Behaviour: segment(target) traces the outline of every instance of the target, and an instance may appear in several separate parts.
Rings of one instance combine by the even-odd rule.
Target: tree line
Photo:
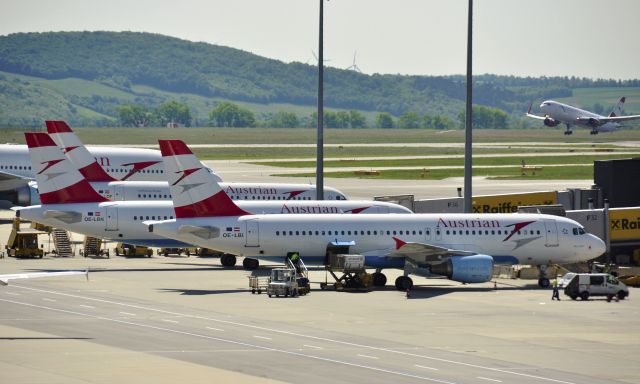
[[[340,111],[325,110],[323,116],[324,127],[331,128],[355,129],[371,127],[388,129],[397,128],[417,129],[421,128],[444,129],[458,128],[464,125],[465,116],[463,111],[458,114],[458,121],[454,121],[447,116],[442,114],[432,115],[409,111],[396,118],[388,112],[381,112],[376,115],[373,121],[368,121],[362,113],[356,110]],[[208,114],[209,119],[206,123],[213,127],[233,127],[242,128],[261,127],[284,128],[317,128],[317,112],[313,112],[308,116],[300,118],[295,112],[281,111],[261,119],[257,118],[255,113],[243,106],[227,101],[221,101]],[[154,109],[138,104],[126,104],[117,106],[116,109],[119,125],[131,127],[163,126],[192,126],[193,121],[188,104],[171,101],[162,104]],[[494,128],[503,129],[508,128],[508,114],[500,109],[477,105],[473,105],[473,123],[475,128]]]

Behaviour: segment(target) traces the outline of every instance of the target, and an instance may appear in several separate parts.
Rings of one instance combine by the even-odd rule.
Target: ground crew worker
[[[559,301],[560,301],[558,285],[558,282],[557,277],[552,283],[553,292],[552,295],[552,300],[556,299]]]

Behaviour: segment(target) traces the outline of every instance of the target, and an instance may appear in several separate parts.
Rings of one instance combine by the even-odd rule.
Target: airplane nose
[[[591,254],[593,255],[592,258],[595,258],[600,256],[606,252],[606,245],[603,240],[602,240],[596,236],[592,236],[592,241],[590,242]]]

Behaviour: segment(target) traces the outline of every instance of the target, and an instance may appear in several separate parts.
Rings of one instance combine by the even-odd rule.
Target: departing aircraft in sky
[[[16,214],[23,219],[30,220],[94,237],[114,240],[129,244],[159,247],[186,247],[192,244],[173,240],[149,233],[142,221],[174,218],[174,208],[172,200],[134,201],[112,201],[96,192],[47,134],[39,132],[25,134],[32,158],[42,204],[16,209]],[[279,213],[291,214],[310,213],[320,214],[335,213],[364,214],[385,212],[412,213],[409,209],[396,204],[382,202],[347,200],[242,200],[237,203],[245,211],[264,214]],[[206,189],[212,187],[207,183],[214,180],[218,187],[217,180],[193,155],[195,161],[181,174],[186,175],[196,172],[206,175],[206,179],[200,187]],[[224,266],[235,265],[235,257],[228,256],[222,260]],[[181,186],[176,193],[181,194]]]
[[[524,264],[541,266],[540,285],[547,286],[549,281],[545,273],[545,265],[585,261],[598,257],[606,250],[602,240],[586,232],[580,224],[564,217],[536,214],[420,214],[404,215],[384,214],[360,215],[329,214],[325,215],[258,215],[248,212],[230,199],[218,185],[213,188],[200,188],[203,172],[184,173],[193,161],[191,152],[181,140],[161,140],[160,145],[166,174],[173,188],[179,188],[182,193],[172,193],[175,210],[175,219],[158,221],[145,221],[152,233],[196,245],[250,258],[283,262],[287,254],[296,253],[308,264],[326,264],[329,253],[364,254],[367,267],[377,269],[373,276],[374,285],[381,286],[386,284],[386,277],[381,271],[385,268],[401,268],[405,273],[394,282],[399,290],[411,289],[413,282],[409,275],[413,273],[443,276],[464,283],[484,282],[491,279],[494,264]]]
[[[528,117],[540,120],[548,127],[554,127],[561,124],[566,124],[565,136],[573,133],[571,126],[575,125],[591,129],[591,134],[597,134],[600,132],[610,132],[622,126],[622,122],[631,120],[640,119],[640,115],[632,115],[622,116],[624,105],[626,98],[622,96],[616,105],[608,116],[604,116],[584,110],[565,104],[551,100],[544,101],[540,106],[542,116],[531,113],[531,104],[526,115]]]

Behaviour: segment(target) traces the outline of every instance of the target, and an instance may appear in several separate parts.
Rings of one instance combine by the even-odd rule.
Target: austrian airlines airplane
[[[188,179],[198,173],[187,175],[180,171],[190,160],[191,153],[180,140],[160,141],[166,175],[172,178],[170,184],[183,183],[184,193],[173,194],[177,219],[146,223],[152,233],[196,245],[250,258],[282,261],[289,252],[298,252],[306,264],[326,264],[329,253],[355,253],[364,255],[367,267],[376,268],[373,279],[376,286],[386,285],[386,277],[380,272],[384,268],[402,268],[405,273],[394,282],[399,290],[411,289],[413,283],[408,274],[414,273],[442,275],[459,282],[470,283],[484,282],[491,279],[494,263],[543,265],[571,263],[593,259],[606,251],[603,241],[585,231],[579,223],[564,217],[536,214],[488,214],[338,215],[333,214],[321,215],[254,215],[236,205],[219,186],[207,194],[197,187],[198,181]],[[201,207],[210,207],[208,217],[200,217]],[[544,274],[539,282],[542,286],[549,283]]]
[[[622,97],[612,111],[608,116],[604,116],[587,111],[565,104],[550,100],[545,101],[540,105],[540,109],[544,116],[532,114],[530,106],[526,116],[543,121],[544,125],[551,127],[564,123],[566,127],[565,135],[572,135],[571,125],[576,125],[592,129],[590,134],[597,134],[600,132],[610,132],[622,126],[620,123],[629,120],[640,119],[640,115],[634,115],[622,116],[624,105],[626,98]]]
[[[103,170],[66,123],[62,121],[47,121],[47,130],[54,141],[99,194],[111,200],[129,200],[170,200],[170,190],[166,179],[161,181],[119,181],[114,179]],[[315,186],[306,184],[256,183],[221,183],[228,194],[235,200],[315,200]],[[346,200],[346,196],[335,188],[325,187],[325,195],[327,200]],[[220,177],[199,162],[199,167],[207,170],[216,181],[221,181]],[[39,200],[33,198],[27,205],[39,204]],[[36,187],[35,183],[31,185],[32,189]],[[30,194],[37,196],[37,191]]]
[[[106,147],[88,147],[91,156],[108,175],[111,179],[134,181],[163,181],[167,179],[163,176],[162,158],[159,151],[149,149]],[[38,202],[37,184],[33,181],[35,177],[29,156],[27,145],[2,144],[0,148],[0,199],[18,205],[26,206]]]
[[[147,228],[142,222],[146,220],[155,220],[170,219],[174,217],[174,208],[171,200],[159,201],[111,201],[97,193],[65,156],[60,149],[46,133],[24,133],[30,149],[40,193],[42,204],[23,208],[16,208],[17,214],[20,218],[38,222],[95,237],[110,239],[130,244],[159,247],[184,247],[192,244],[165,238],[148,232]],[[395,204],[380,202],[345,200],[308,201],[304,200],[276,201],[239,201],[238,205],[246,211],[265,214],[274,213],[338,213],[342,212],[355,214],[389,212],[412,213],[406,208]],[[201,187],[208,188],[205,182],[217,179],[193,156],[195,161],[190,164],[190,169],[197,167],[206,178]],[[235,265],[235,257],[229,255],[221,261],[227,266]]]

